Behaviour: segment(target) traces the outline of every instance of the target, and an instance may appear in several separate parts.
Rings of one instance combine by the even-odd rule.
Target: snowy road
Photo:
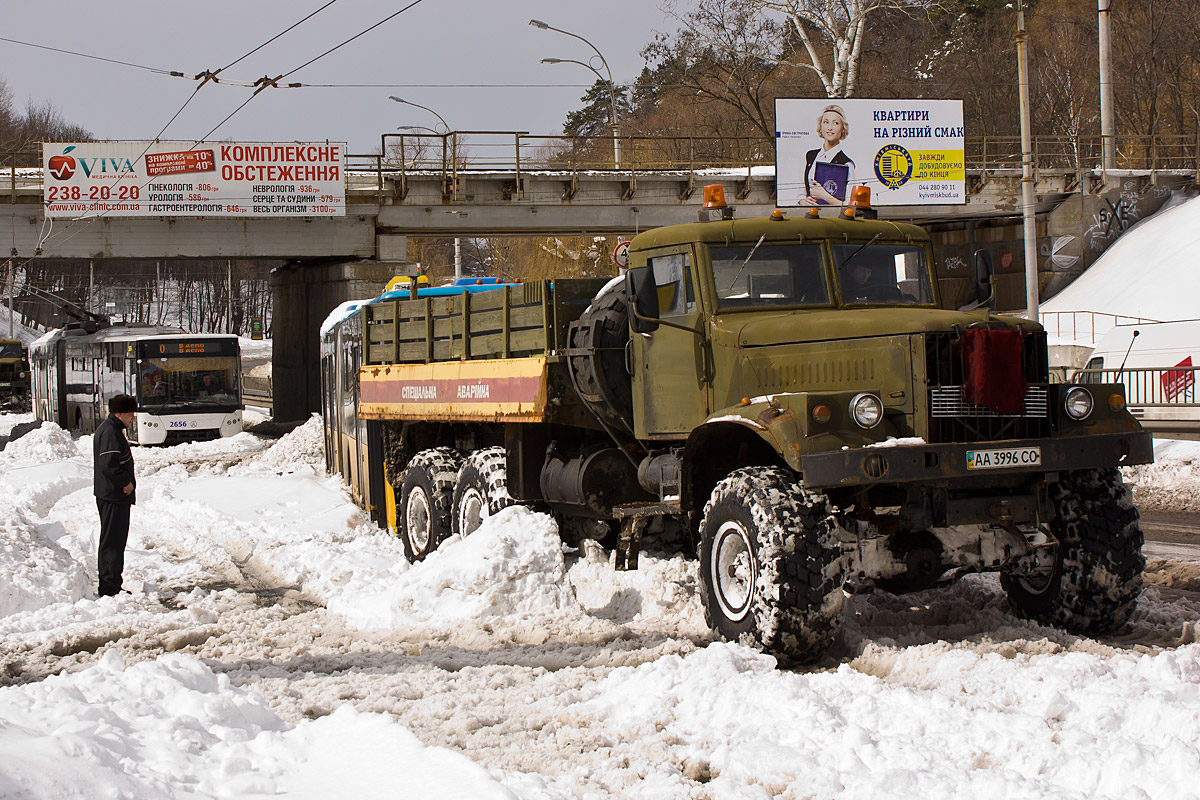
[[[93,599],[95,510],[90,493],[89,443],[54,429],[36,432],[0,453],[0,573],[12,577],[0,594],[0,796],[142,798],[392,796],[398,787],[430,797],[626,798],[1194,797],[1200,758],[1200,567],[1174,558],[1150,558],[1146,589],[1129,630],[1102,640],[1077,637],[1014,619],[994,578],[976,577],[921,595],[850,597],[845,641],[826,662],[806,671],[779,671],[770,659],[738,645],[714,643],[704,627],[696,590],[695,561],[649,551],[636,573],[616,573],[598,547],[563,555],[550,518],[512,508],[415,567],[405,563],[398,543],[373,527],[321,470],[317,429],[311,424],[276,442],[253,437],[136,452],[140,486],[125,577],[133,595]],[[15,420],[0,416],[0,435]]]

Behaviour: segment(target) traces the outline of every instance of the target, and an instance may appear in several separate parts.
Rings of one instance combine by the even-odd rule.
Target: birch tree
[[[777,22],[785,36],[777,52],[729,53],[743,57],[751,56],[809,71],[816,75],[828,98],[851,98],[856,91],[864,41],[869,20],[881,11],[892,10],[910,14],[942,8],[941,0],[701,0],[695,11],[680,15],[677,10],[680,0],[667,0],[666,7],[688,30],[714,46],[728,48],[729,37],[723,29],[743,18]]]

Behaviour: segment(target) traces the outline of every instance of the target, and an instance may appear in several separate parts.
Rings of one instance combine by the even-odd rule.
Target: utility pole
[[[1115,124],[1113,112],[1113,88],[1111,74],[1111,49],[1110,0],[1098,0],[1100,102],[1102,159],[1102,177],[1107,182],[1107,173],[1115,167]]]
[[[231,260],[227,260],[227,332],[233,333],[233,291],[232,264]]]
[[[1029,92],[1029,73],[1023,0],[1017,0],[1017,31],[1015,39],[1018,59],[1020,120],[1022,153],[1022,196],[1024,231],[1024,248],[1027,310],[1026,317],[1032,321],[1038,321],[1039,298],[1034,183]]]
[[[9,315],[10,319],[9,334],[10,339],[14,338],[15,292],[15,267],[11,255],[8,261],[8,267],[10,279],[9,304]]]

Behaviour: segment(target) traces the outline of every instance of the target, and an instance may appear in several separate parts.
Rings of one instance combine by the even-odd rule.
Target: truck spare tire
[[[626,366],[626,349],[629,339],[629,322],[628,299],[624,280],[613,280],[600,291],[577,321],[571,324],[569,333],[570,353],[568,361],[572,379],[580,396],[591,412],[607,425],[632,435],[632,394],[631,379]]]

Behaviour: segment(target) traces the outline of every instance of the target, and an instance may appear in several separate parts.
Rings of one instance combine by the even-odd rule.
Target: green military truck
[[[651,229],[631,241],[627,274],[611,281],[568,279],[502,286],[477,294],[378,301],[362,308],[358,415],[374,433],[386,499],[379,506],[414,560],[422,558],[452,533],[468,534],[485,517],[515,502],[553,511],[565,529],[614,530],[618,567],[636,567],[640,538],[652,534],[698,549],[704,608],[716,632],[798,663],[820,658],[837,639],[844,593],[879,590],[900,593],[925,589],[973,572],[997,572],[1016,614],[1072,630],[1098,633],[1124,624],[1137,600],[1144,562],[1138,514],[1116,468],[1152,460],[1151,440],[1125,408],[1121,385],[1051,383],[1044,330],[1023,319],[941,308],[929,238],[919,227],[876,220],[854,207],[828,217],[738,219],[717,199],[697,223]]]
[[[0,339],[0,409],[13,410],[24,410],[29,407],[30,373],[27,352],[19,340],[11,339]]]

